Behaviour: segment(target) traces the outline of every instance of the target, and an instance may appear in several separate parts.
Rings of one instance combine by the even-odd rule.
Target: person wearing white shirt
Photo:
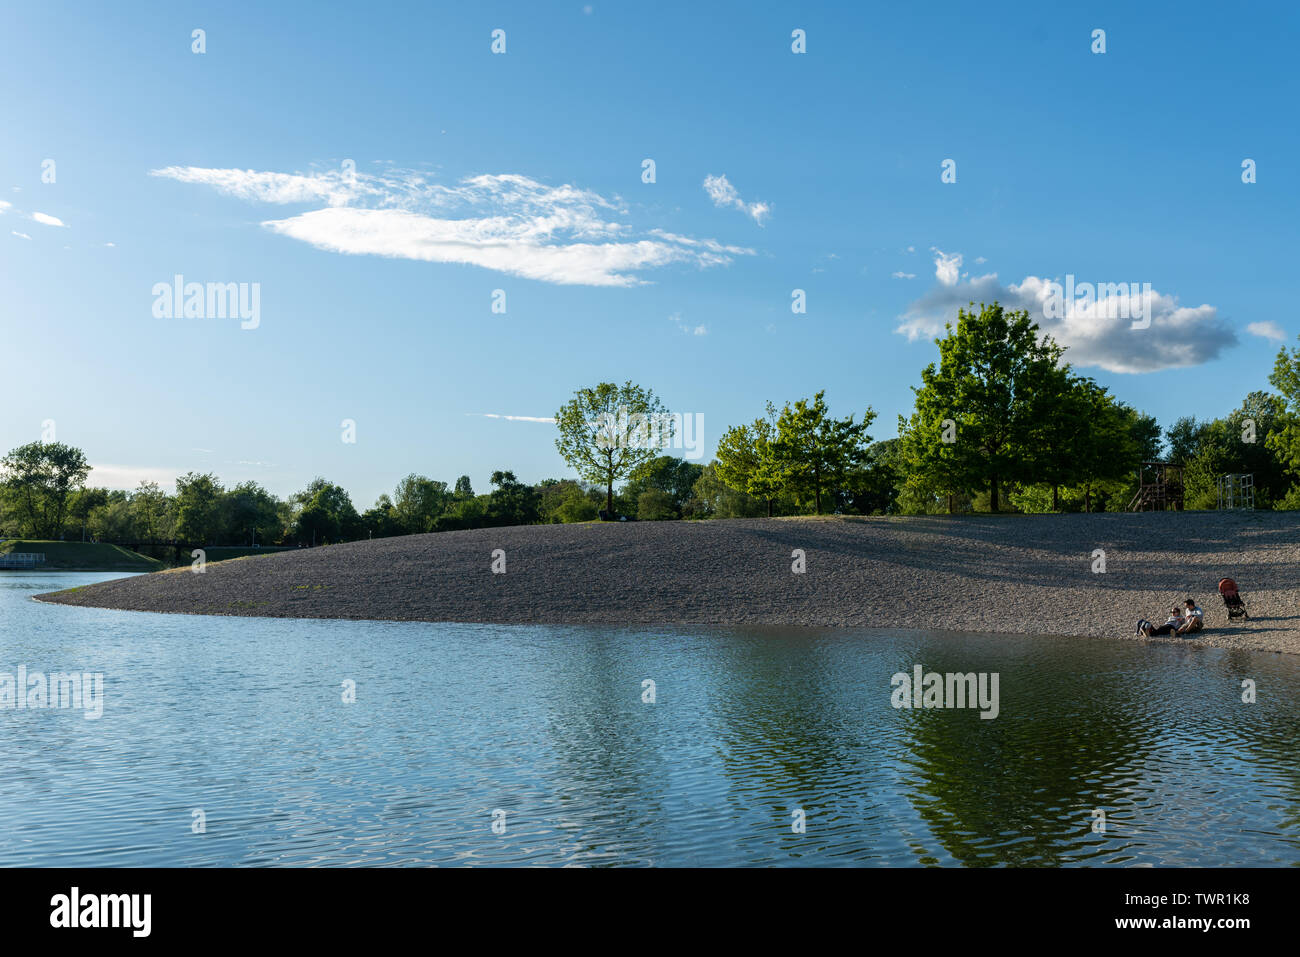
[[[1188,598],[1185,603],[1186,607],[1183,620],[1174,633],[1181,636],[1188,635],[1202,630],[1204,621],[1203,611],[1192,598]]]

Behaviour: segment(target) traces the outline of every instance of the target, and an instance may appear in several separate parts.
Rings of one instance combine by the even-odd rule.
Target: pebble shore
[[[1286,512],[1103,513],[1099,514],[850,518],[842,517],[526,526],[409,536],[300,550],[210,564],[202,575],[181,568],[39,596],[41,601],[125,610],[227,616],[513,623],[763,625],[895,628],[1099,637],[1300,653],[1300,520]],[[1139,616],[1162,622],[1170,605],[1191,596],[1205,609],[1206,629],[1195,639],[1136,639],[1134,625]],[[1236,578],[1253,620],[1229,624],[1215,585],[1222,576]],[[504,574],[492,573],[496,549],[504,551]],[[805,572],[791,570],[801,549]]]

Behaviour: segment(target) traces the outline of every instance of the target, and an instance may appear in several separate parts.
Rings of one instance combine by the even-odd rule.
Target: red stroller
[[[1238,591],[1236,583],[1230,578],[1223,578],[1218,585],[1218,590],[1222,597],[1224,604],[1227,609],[1229,620],[1240,617],[1249,618],[1246,608]]]

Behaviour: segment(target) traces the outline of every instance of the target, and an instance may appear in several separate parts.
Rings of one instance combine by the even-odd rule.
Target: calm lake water
[[[28,600],[35,594],[117,576],[106,574],[0,572],[0,672],[103,672],[103,714],[95,721],[74,710],[0,709],[0,865],[1300,865],[1300,661],[1296,657],[1102,641],[873,631],[557,627],[303,621],[153,615],[47,605]],[[927,671],[998,673],[1000,714],[986,721],[973,709],[894,709],[890,676],[918,665]],[[1242,704],[1241,682],[1256,681],[1258,702]],[[344,681],[355,681],[356,703],[342,702]],[[642,702],[645,679],[655,681],[655,703]],[[493,833],[493,813],[504,810],[505,834]],[[193,834],[194,810],[202,810],[207,831]],[[1105,811],[1105,833],[1093,831],[1096,810]],[[791,828],[799,809],[807,822],[803,834]]]

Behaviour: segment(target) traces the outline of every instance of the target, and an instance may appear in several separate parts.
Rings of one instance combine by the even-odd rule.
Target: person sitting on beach
[[[1174,605],[1164,625],[1157,628],[1151,622],[1144,620],[1140,623],[1139,628],[1142,634],[1148,637],[1169,635],[1175,633],[1177,629],[1183,626],[1184,620],[1180,606]]]
[[[1191,597],[1185,601],[1186,609],[1185,616],[1182,623],[1174,633],[1181,636],[1188,635],[1200,631],[1203,627],[1203,611]]]

